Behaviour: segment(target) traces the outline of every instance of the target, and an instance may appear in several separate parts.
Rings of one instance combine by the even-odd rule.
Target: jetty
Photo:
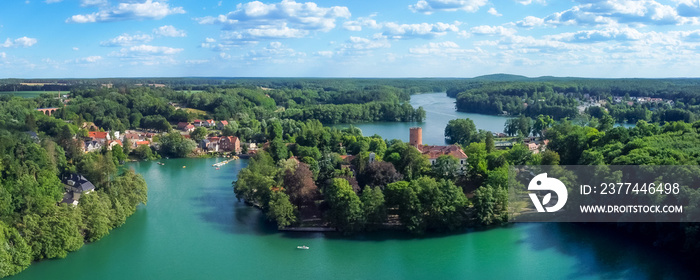
[[[222,166],[234,160],[236,160],[240,158],[236,156],[233,156],[231,159],[216,163],[211,166],[218,167]]]

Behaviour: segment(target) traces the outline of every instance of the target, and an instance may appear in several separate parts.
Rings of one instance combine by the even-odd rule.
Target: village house
[[[143,140],[143,139],[140,134],[133,132],[131,133],[125,133],[124,138],[125,142],[128,139],[131,143],[135,143],[135,142]]]
[[[191,124],[187,122],[179,122],[177,125],[177,129],[182,130],[189,125]]]
[[[222,120],[217,123],[217,127],[219,130],[223,130],[223,129],[227,124],[228,126],[228,122],[226,120]]]
[[[86,152],[86,153],[101,149],[102,147],[102,142],[94,140],[84,141],[84,152]]]
[[[464,152],[459,145],[440,146],[434,145],[436,146],[424,145],[422,143],[422,128],[418,127],[410,128],[409,144],[414,147],[430,160],[431,165],[434,164],[438,157],[445,155],[449,155],[455,157],[459,161],[461,168],[462,172],[466,171],[467,160],[468,156]]]
[[[89,131],[88,133],[88,137],[92,139],[92,140],[104,142],[111,139],[111,138],[108,132],[93,131]]]
[[[212,119],[211,119],[204,121],[202,124],[202,126],[207,127],[214,127],[216,124],[214,120]]]
[[[118,145],[123,147],[123,144],[121,140],[109,140],[108,142],[107,140],[106,146],[108,150],[112,150],[113,147]]]
[[[81,195],[90,193],[95,190],[95,186],[88,180],[84,176],[77,174],[73,173],[65,177],[63,181],[65,185],[65,191],[62,202],[67,204],[78,205],[79,200]]]
[[[199,127],[204,125],[205,121],[197,119],[196,118],[193,122],[193,124],[195,127]]]
[[[241,149],[240,142],[239,138],[234,136],[224,136],[226,137],[221,137],[219,141],[220,149],[224,151],[231,152],[240,153]]]
[[[182,129],[182,130],[186,132],[191,132],[195,130],[195,126],[190,124],[189,124]]]

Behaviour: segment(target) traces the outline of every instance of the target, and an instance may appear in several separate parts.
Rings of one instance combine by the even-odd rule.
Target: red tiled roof
[[[143,145],[147,145],[151,142],[147,141],[137,141],[136,144],[138,146]]]
[[[106,139],[108,135],[108,133],[107,132],[91,131],[89,133],[88,131],[88,136],[94,138],[102,139]]]
[[[418,146],[417,149],[422,153],[427,156],[431,159],[435,159],[442,155],[449,155],[453,156],[458,159],[464,159],[468,158],[468,157],[459,146],[455,145],[448,146]]]
[[[180,130],[181,129],[187,126],[188,125],[190,124],[186,122],[179,122],[177,126]]]
[[[221,124],[225,126],[226,125],[228,125],[228,122],[225,120],[220,121]]]
[[[193,125],[188,125],[184,128],[187,129],[193,129],[196,127]]]

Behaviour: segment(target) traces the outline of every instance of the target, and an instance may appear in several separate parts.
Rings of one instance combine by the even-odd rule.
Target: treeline
[[[397,103],[367,103],[363,104],[324,105],[306,106],[302,108],[295,108],[289,109],[282,113],[280,117],[298,120],[316,119],[326,124],[384,121],[387,122],[422,122],[425,117],[425,112],[422,108],[414,109],[410,104],[406,103],[401,104]]]
[[[578,114],[577,107],[578,103],[573,97],[564,95],[556,91],[557,88],[544,83],[493,83],[462,92],[457,95],[457,109],[460,111],[495,115],[496,114],[518,115],[522,114],[531,117],[537,116],[541,114],[549,115],[557,119],[566,118],[573,118]]]
[[[147,201],[147,186],[142,177],[128,170],[121,173],[117,172],[117,167],[124,154],[114,155],[118,150],[83,154],[82,144],[72,139],[78,129],[74,126],[44,115],[33,109],[36,103],[30,100],[17,98],[0,98],[0,175],[0,269],[0,277],[16,274],[28,267],[32,261],[65,257],[67,253],[81,248],[84,243],[98,240],[115,227],[122,225],[128,216],[134,213],[138,205]],[[82,195],[77,207],[59,203],[63,197],[64,186],[60,179],[74,172],[82,173],[95,185],[96,191]],[[25,131],[39,132],[39,140],[32,139]]]

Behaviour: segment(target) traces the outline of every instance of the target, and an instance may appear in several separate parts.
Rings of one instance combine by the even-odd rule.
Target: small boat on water
[[[308,246],[302,245],[301,246],[297,246],[297,250],[298,249],[308,250],[309,248]]]
[[[184,166],[181,168],[186,168],[186,166]]]
[[[216,170],[219,170],[221,168],[217,167]]]

